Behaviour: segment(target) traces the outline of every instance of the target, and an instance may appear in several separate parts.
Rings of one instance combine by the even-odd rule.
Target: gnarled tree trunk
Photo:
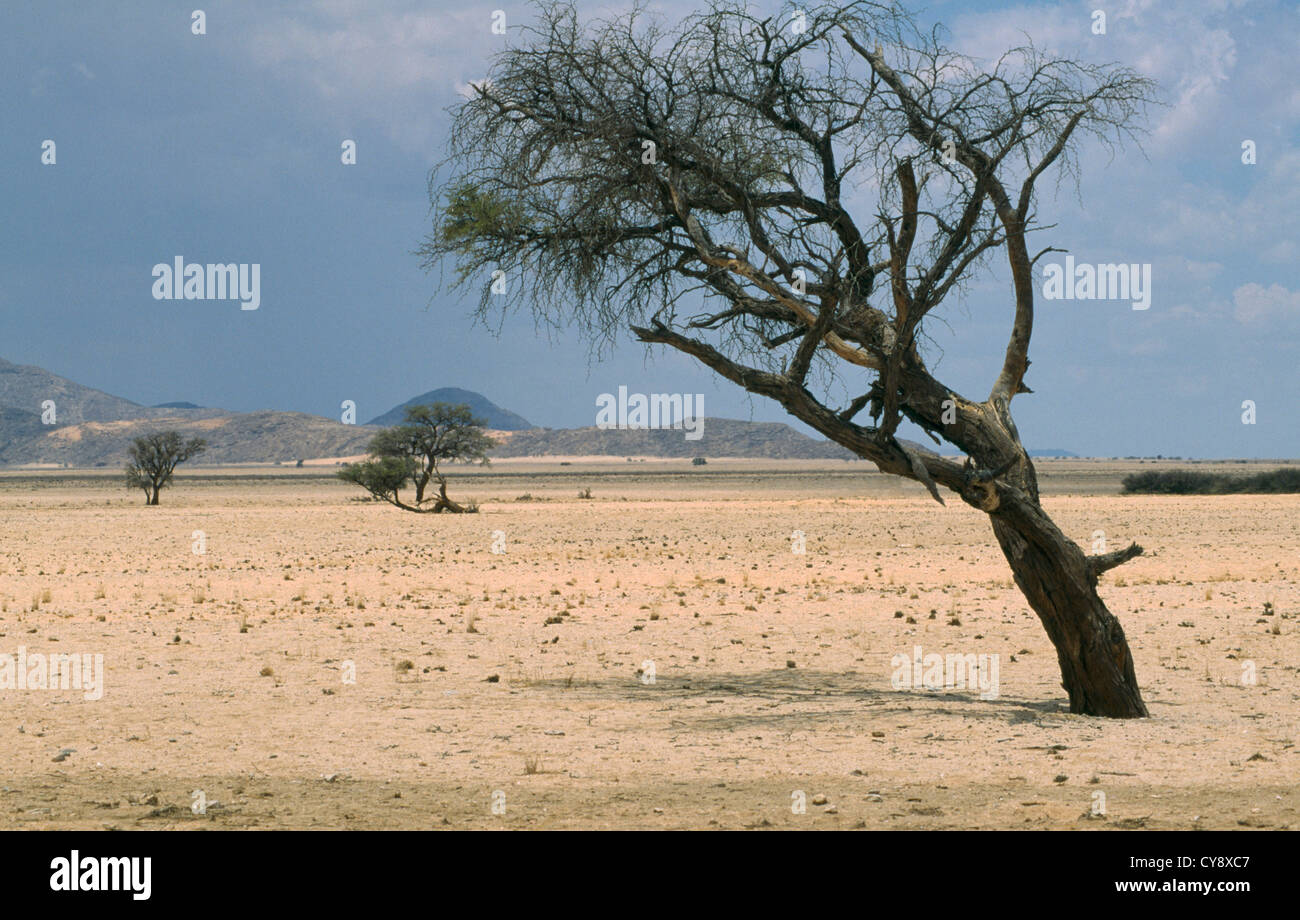
[[[1055,648],[1071,712],[1120,718],[1144,717],[1148,715],[1138,687],[1133,661],[1122,627],[1096,592],[1096,577],[1079,547],[1061,533],[1059,541],[1031,540],[995,514],[991,517],[994,533],[1011,568],[1016,583],[1045,628]]]
[[[1097,593],[1098,574],[1144,552],[1136,543],[1114,553],[1090,557],[1060,530],[1040,505],[1036,472],[1008,415],[995,409],[971,415],[971,422],[989,432],[988,422],[1001,419],[993,432],[1003,436],[999,456],[1012,455],[1000,489],[991,482],[977,484],[961,492],[963,499],[989,513],[994,534],[1013,573],[1014,580],[1044,628],[1056,652],[1071,713],[1133,719],[1148,716],[1136,678],[1133,660],[1123,629]]]
[[[439,494],[431,510],[434,513],[448,512],[451,513],[466,513],[467,509],[455,502],[449,499],[446,491],[447,487],[445,479],[439,478]]]

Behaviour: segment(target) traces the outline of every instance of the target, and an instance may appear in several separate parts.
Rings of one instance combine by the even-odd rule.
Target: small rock
[[[815,794],[812,800],[812,804],[817,805],[825,805],[829,802],[827,796],[823,794]]]

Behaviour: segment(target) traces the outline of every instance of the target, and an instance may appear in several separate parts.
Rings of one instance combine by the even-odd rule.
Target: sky
[[[6,0],[0,20],[0,359],[33,365],[146,405],[180,400],[241,411],[274,408],[338,417],[346,399],[364,421],[426,390],[449,386],[472,389],[541,426],[592,426],[600,393],[703,393],[705,415],[788,422],[780,407],[747,394],[681,355],[636,344],[628,332],[611,352],[594,355],[587,342],[538,330],[525,309],[489,329],[472,321],[473,295],[444,292],[413,253],[429,229],[428,172],[447,152],[449,111],[531,12],[520,2],[203,2],[205,34],[194,34],[193,3],[92,4]],[[963,1],[911,5],[924,23],[942,22],[950,47],[985,60],[1023,41],[1090,62],[1119,61],[1158,81],[1165,105],[1151,111],[1141,149],[1083,148],[1079,187],[1043,185],[1037,211],[1053,228],[1038,243],[1068,250],[1077,262],[1150,264],[1150,307],[1135,311],[1127,301],[1038,299],[1028,394],[1013,409],[1025,445],[1099,456],[1298,457],[1300,448],[1300,5],[1293,0],[1153,0],[1011,3]],[[930,334],[942,354],[939,377],[968,396],[983,397],[1000,366],[1013,308],[1007,273],[995,264],[950,305]],[[260,265],[260,305],[244,311],[236,300],[155,300],[155,264],[188,261]],[[670,22],[693,10],[690,1],[649,3]],[[578,3],[583,16],[620,10],[621,2]],[[343,164],[343,141],[356,142],[356,164]],[[492,33],[496,10],[505,11],[507,36]],[[1097,9],[1106,12],[1105,34],[1093,32]],[[1253,141],[1255,163],[1242,162],[1245,141]]]

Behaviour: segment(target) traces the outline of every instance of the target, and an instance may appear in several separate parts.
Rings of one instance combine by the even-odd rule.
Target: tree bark
[[[1041,506],[1035,468],[1007,415],[994,412],[989,417],[1004,417],[1004,429],[1014,441],[1014,460],[1001,478],[1012,490],[998,490],[990,484],[972,486],[962,498],[989,513],[993,531],[1019,589],[1042,624],[1056,652],[1071,713],[1114,718],[1141,718],[1149,715],[1141,696],[1130,650],[1122,627],[1096,592],[1098,574],[1143,552],[1138,545],[1103,556],[1088,557],[1078,544],[1065,535]]]
[[[1149,715],[1138,688],[1133,661],[1122,627],[1096,592],[1096,577],[1080,547],[1061,533],[1058,541],[1035,532],[1032,540],[994,513],[992,520],[994,533],[1011,568],[1016,583],[1042,623],[1056,652],[1071,713],[1118,718],[1139,718]]]
[[[439,494],[432,509],[433,513],[440,513],[444,511],[452,513],[465,513],[466,509],[462,506],[449,499],[446,492],[446,480],[440,478],[439,483]]]

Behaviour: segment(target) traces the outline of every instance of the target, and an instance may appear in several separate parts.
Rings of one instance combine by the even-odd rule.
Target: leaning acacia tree
[[[1034,263],[1028,236],[1038,228],[1035,187],[1051,172],[1076,177],[1080,140],[1112,145],[1130,136],[1153,96],[1153,84],[1128,69],[1051,58],[1030,45],[985,64],[952,52],[895,4],[851,2],[760,18],[732,0],[715,1],[672,29],[637,11],[587,24],[568,3],[542,3],[536,20],[455,111],[450,157],[429,179],[435,226],[420,251],[429,270],[452,259],[459,285],[482,284],[481,316],[494,309],[488,281],[498,269],[525,291],[537,317],[607,343],[625,325],[641,340],[682,351],[750,392],[771,398],[800,420],[889,473],[920,481],[939,502],[944,488],[987,515],[1017,583],[1055,645],[1071,712],[1113,717],[1146,716],[1124,632],[1096,592],[1099,574],[1143,552],[1139,546],[1090,557],[1061,531],[1041,507],[1036,473],[1012,418],[1011,401],[1025,392],[1034,309]],[[959,394],[928,368],[923,324],[994,256],[1010,265],[1010,333],[1003,363],[982,400]],[[958,463],[895,437],[903,417],[966,454]],[[827,394],[836,380],[860,394],[838,406]]]
[[[368,449],[371,459],[358,463],[345,465],[337,474],[340,479],[360,485],[376,497],[408,511],[434,513],[472,513],[476,508],[463,506],[448,497],[446,476],[439,464],[459,462],[488,464],[487,452],[497,443],[483,431],[485,421],[474,417],[468,405],[436,402],[431,404],[406,406],[403,424],[382,430],[371,439]],[[415,486],[415,505],[408,505],[400,499],[400,491],[409,481]],[[426,490],[432,479],[437,481],[438,493],[431,506],[426,507]]]

